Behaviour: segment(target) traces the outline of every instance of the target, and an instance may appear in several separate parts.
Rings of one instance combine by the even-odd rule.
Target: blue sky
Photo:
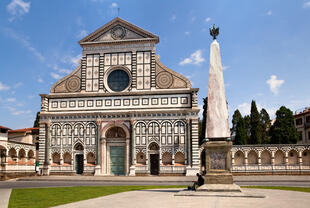
[[[282,105],[289,107],[292,111],[308,106],[310,102],[310,86],[309,81],[310,59],[310,0],[269,0],[251,1],[247,0],[225,1],[208,1],[204,0],[186,1],[176,0],[166,1],[162,0],[150,1],[142,0],[120,1],[98,0],[52,0],[0,0],[0,124],[14,129],[32,126],[36,112],[40,110],[40,99],[39,94],[47,94],[53,83],[74,69],[81,54],[81,48],[77,42],[84,37],[117,16],[117,8],[120,7],[120,17],[159,36],[160,42],[157,46],[157,52],[166,66],[190,78],[194,87],[200,88],[199,95],[199,103],[202,108],[202,98],[207,96],[209,61],[209,49],[212,39],[207,29],[214,23],[220,27],[220,34],[217,41],[220,43],[227,99],[229,104],[230,119],[235,109],[239,108],[244,115],[249,112],[251,99],[255,99],[260,109],[265,107],[272,117],[277,109]]]

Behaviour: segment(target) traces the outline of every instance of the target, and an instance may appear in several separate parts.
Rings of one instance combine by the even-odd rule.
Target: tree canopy
[[[294,119],[293,112],[289,109],[283,106],[281,106],[279,110],[276,113],[276,120],[270,129],[271,141],[272,144],[293,144],[297,143],[298,137],[297,129],[296,128],[294,124]]]
[[[271,121],[268,113],[263,107],[259,113],[255,101],[252,101],[251,106],[251,111],[250,115],[246,115],[243,117],[238,109],[234,113],[232,119],[232,123],[231,134],[235,145],[254,144],[293,144],[297,143],[298,135],[297,130],[294,124],[294,118],[293,114],[291,110],[283,106],[276,112],[276,119],[275,123],[271,126]]]

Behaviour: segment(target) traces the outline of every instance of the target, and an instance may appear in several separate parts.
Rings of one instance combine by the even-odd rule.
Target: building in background
[[[22,176],[26,176],[35,175],[35,167],[38,156],[39,138],[39,128],[31,128],[12,130],[6,127],[0,126],[0,154],[1,158],[0,163],[0,175],[1,179],[12,178]]]
[[[310,108],[308,107],[305,108],[305,109],[298,111],[296,111],[294,115],[295,125],[297,129],[299,136],[298,144],[310,144]]]
[[[195,175],[199,170],[198,121],[197,88],[192,88],[191,83],[188,79],[163,65],[159,60],[159,56],[155,54],[159,37],[120,18],[116,18],[81,40],[82,56],[79,66],[71,73],[54,84],[51,89],[49,94],[41,94],[40,131],[40,168],[43,174],[85,174],[108,175]]]

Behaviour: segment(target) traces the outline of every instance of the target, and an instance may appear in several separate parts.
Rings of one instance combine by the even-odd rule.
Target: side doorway
[[[151,175],[158,175],[159,173],[159,154],[150,154],[150,171]]]
[[[150,174],[153,175],[159,175],[160,170],[159,157],[159,147],[157,143],[154,142],[149,145],[149,150],[150,166]]]
[[[76,174],[81,174],[83,173],[84,165],[84,158],[83,154],[76,154],[75,158],[76,164],[75,163],[76,167]]]
[[[76,174],[82,174],[84,169],[84,148],[82,144],[81,143],[77,143],[74,147],[75,153],[75,166]]]

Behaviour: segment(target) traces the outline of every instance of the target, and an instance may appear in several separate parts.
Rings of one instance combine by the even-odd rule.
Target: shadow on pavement
[[[172,189],[164,189],[166,190],[160,189],[145,189],[143,190],[138,190],[136,191],[141,191],[156,192],[163,192],[172,193],[176,193],[180,191],[184,190],[186,189],[180,189],[176,190]]]

